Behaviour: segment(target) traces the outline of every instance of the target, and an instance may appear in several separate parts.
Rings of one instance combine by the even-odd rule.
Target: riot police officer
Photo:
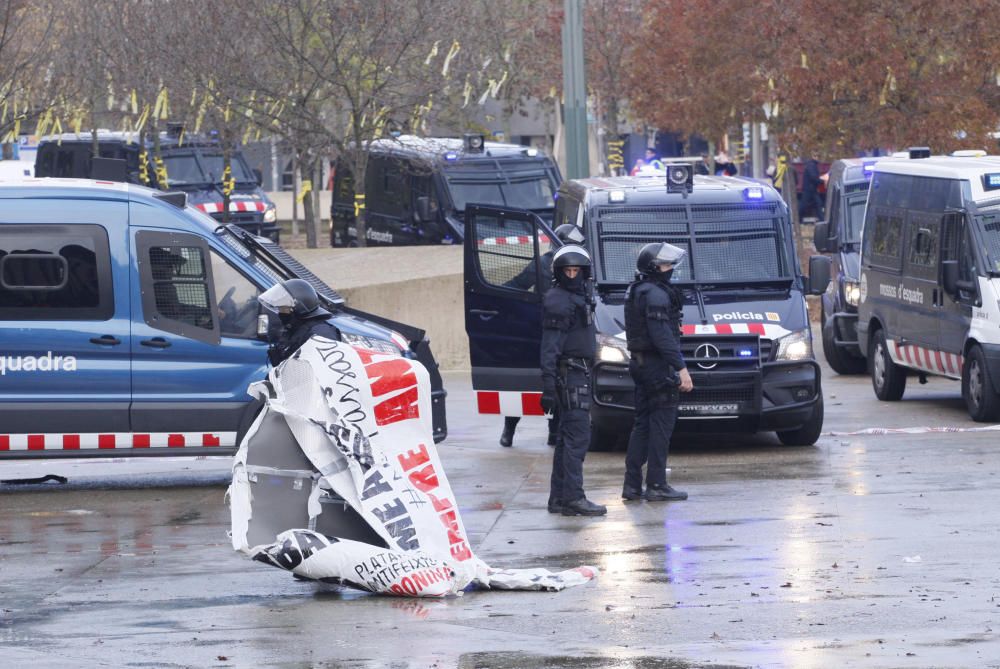
[[[576,245],[567,245],[557,250],[553,258],[553,286],[545,295],[543,302],[543,329],[541,345],[541,369],[543,380],[542,408],[547,412],[558,411],[560,436],[555,447],[548,505],[549,512],[572,516],[579,515],[592,516],[605,515],[606,507],[593,503],[586,498],[583,487],[583,464],[590,438],[591,367],[596,351],[596,335],[591,301],[589,297],[591,260],[586,250]]]
[[[653,243],[643,246],[637,259],[638,276],[626,292],[625,317],[627,344],[630,354],[630,372],[635,384],[635,420],[626,455],[626,470],[622,496],[625,501],[637,500],[644,496],[649,501],[685,500],[687,493],[673,489],[666,480],[666,463],[669,444],[676,421],[680,392],[689,392],[693,386],[680,349],[680,325],[683,296],[679,288],[669,283],[674,268],[684,259],[686,252],[682,249],[666,243]],[[645,495],[642,490],[642,466],[647,466]]]
[[[268,350],[268,357],[272,365],[276,366],[293,355],[305,342],[315,335],[337,340],[341,339],[340,330],[326,320],[332,315],[321,306],[318,294],[309,283],[301,279],[289,279],[273,286],[258,297],[258,301],[267,309],[277,313],[283,327],[277,339]]]
[[[557,249],[554,246],[530,263],[516,276],[505,285],[525,290],[531,290],[534,286],[537,279],[539,288],[538,292],[544,295],[552,285],[552,260]],[[565,223],[555,228],[553,232],[563,245],[570,244],[582,245],[585,239],[581,231],[575,224]],[[506,416],[504,420],[504,427],[499,442],[501,446],[512,447],[515,430],[520,420],[520,416]],[[555,446],[558,439],[558,415],[553,415],[548,421],[548,434],[547,445]]]

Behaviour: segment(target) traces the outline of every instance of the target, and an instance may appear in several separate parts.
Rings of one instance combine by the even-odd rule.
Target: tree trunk
[[[317,212],[314,200],[309,193],[303,200],[303,206],[304,220],[306,232],[306,242],[308,248],[317,248],[317,229],[316,218]],[[311,152],[304,152],[302,164],[304,167],[304,174],[311,178],[315,176],[315,167],[316,159],[312,156]]]
[[[223,222],[229,224],[231,215],[230,210],[232,168],[231,164],[232,152],[231,132],[227,127],[223,132],[223,166],[222,183],[223,205]]]
[[[321,193],[323,189],[322,177],[323,167],[323,160],[320,156],[313,161],[312,176],[313,187],[308,196],[312,201],[313,205],[314,219],[313,227],[316,244],[309,248],[316,248],[321,244],[326,247],[326,243],[322,243],[324,229],[322,225],[324,211],[322,209]]]
[[[355,212],[356,242],[359,247],[367,247],[366,224],[366,214],[367,210],[365,196],[366,187],[367,157],[364,153],[364,149],[354,151],[353,169],[355,197]]]

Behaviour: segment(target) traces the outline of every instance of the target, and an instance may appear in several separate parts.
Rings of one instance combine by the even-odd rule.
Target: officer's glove
[[[544,413],[549,414],[553,412],[557,405],[555,388],[547,383],[544,387],[540,402],[542,408]]]

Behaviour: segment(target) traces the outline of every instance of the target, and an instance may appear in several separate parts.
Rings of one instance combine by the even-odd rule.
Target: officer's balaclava
[[[568,277],[564,271],[565,267],[557,270],[557,277],[561,285],[567,290],[573,292],[582,294],[586,285],[587,273],[585,268],[581,267],[574,278]]]

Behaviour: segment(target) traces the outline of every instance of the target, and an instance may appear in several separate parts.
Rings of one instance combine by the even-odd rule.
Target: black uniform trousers
[[[633,360],[630,364],[630,371],[635,384],[635,419],[626,454],[625,486],[637,490],[642,488],[642,466],[646,465],[646,487],[663,487],[666,483],[666,467],[669,445],[677,419],[679,399],[679,392],[676,386],[662,387],[654,381],[665,376],[666,370],[661,374],[656,373],[656,366],[641,367]]]
[[[573,502],[585,497],[583,485],[583,465],[590,441],[590,398],[591,388],[589,372],[574,368],[570,368],[557,384],[558,420],[559,436],[554,450],[552,472],[550,484],[550,501]]]

